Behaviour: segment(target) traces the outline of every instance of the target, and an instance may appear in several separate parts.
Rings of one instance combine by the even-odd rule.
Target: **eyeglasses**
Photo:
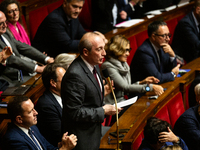
[[[127,49],[126,48],[126,53],[128,51],[129,52],[133,49],[131,48]]]
[[[165,40],[168,36],[170,39],[172,35],[169,33],[168,34],[164,34],[160,35],[159,34],[155,34],[156,36],[160,36],[164,38]]]
[[[10,10],[7,12],[10,14],[14,14],[14,12],[19,12],[19,9],[17,7],[16,9]]]

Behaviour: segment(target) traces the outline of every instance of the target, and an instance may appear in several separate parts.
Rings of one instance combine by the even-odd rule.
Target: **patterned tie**
[[[95,67],[94,66],[93,73],[93,74],[99,86],[100,90],[101,91],[101,87],[99,81],[97,77],[97,72]],[[101,99],[103,97],[102,92],[101,93]]]
[[[36,146],[38,150],[42,150],[41,149],[38,142],[37,142],[33,133],[34,133],[30,128],[28,132],[28,133],[34,142],[34,143]]]

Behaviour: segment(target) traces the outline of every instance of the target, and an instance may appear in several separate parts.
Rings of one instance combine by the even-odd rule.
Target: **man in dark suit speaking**
[[[83,28],[78,19],[78,15],[79,15],[82,9],[84,2],[84,0],[64,0],[63,5],[56,9],[45,18],[39,27],[33,40],[32,45],[41,50],[44,51],[49,55],[55,58],[58,54],[63,53],[67,53],[71,52],[76,53],[78,52],[78,45],[81,38],[86,31]]]
[[[111,105],[103,105],[104,91],[104,87],[102,79],[100,75],[99,69],[98,65],[103,63],[103,60],[106,54],[104,47],[105,43],[100,35],[92,32],[89,32],[84,35],[80,41],[79,46],[80,56],[74,60],[68,69],[63,78],[61,85],[61,95],[63,104],[62,125],[63,132],[68,131],[70,134],[73,133],[77,135],[78,141],[77,145],[74,149],[83,150],[95,150],[99,149],[100,142],[101,136],[101,130],[102,126],[101,124],[104,120],[104,115],[112,115],[116,114],[115,106]],[[121,107],[117,109],[121,112]]]
[[[179,73],[179,69],[180,65],[177,65],[175,54],[174,52],[168,43],[169,43],[171,34],[170,36],[169,30],[166,23],[162,21],[153,21],[148,27],[148,33],[149,39],[146,39],[143,43],[137,50],[132,60],[130,68],[131,70],[131,78],[133,83],[137,81],[139,81],[149,76],[153,76],[159,79],[161,84],[162,83],[172,81],[174,80],[175,76]]]
[[[17,96],[15,97],[9,101],[7,110],[12,122],[8,128],[8,129],[5,136],[3,138],[3,142],[2,140],[1,146],[3,150],[54,150],[58,150],[58,148],[50,144],[40,133],[38,129],[35,125],[37,124],[37,112],[34,108],[34,104],[32,102],[28,97],[24,96]],[[59,150],[69,150],[73,149],[76,145],[77,139],[75,135],[73,135],[67,136],[68,133],[64,133],[62,137],[62,141]]]

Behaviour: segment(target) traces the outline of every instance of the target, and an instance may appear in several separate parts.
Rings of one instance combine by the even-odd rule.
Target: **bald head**
[[[4,34],[6,31],[6,29],[7,27],[5,14],[1,11],[0,12],[0,35]]]

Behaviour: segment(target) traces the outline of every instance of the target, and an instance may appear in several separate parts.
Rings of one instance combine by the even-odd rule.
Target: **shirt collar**
[[[93,72],[94,66],[89,63],[81,56],[82,59],[88,68],[91,72],[92,74]]]

